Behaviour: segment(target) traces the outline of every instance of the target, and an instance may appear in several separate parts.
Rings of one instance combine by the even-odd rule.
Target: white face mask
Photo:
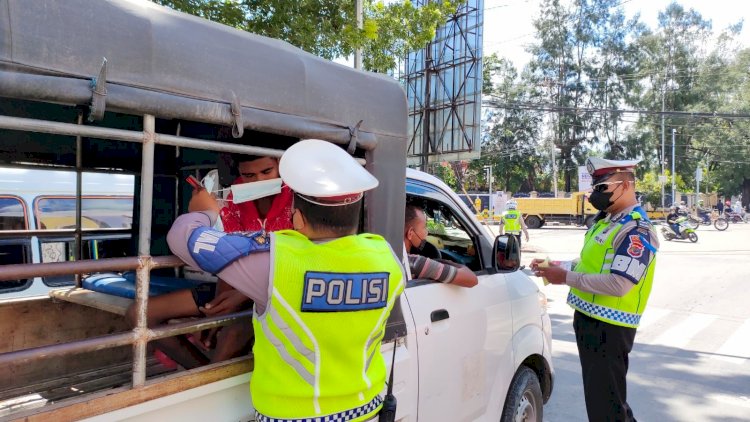
[[[215,194],[219,191],[219,177],[218,170],[214,169],[207,173],[206,176],[202,179],[202,183],[207,192]]]
[[[234,203],[236,204],[250,201],[264,197],[277,194],[281,192],[282,181],[281,177],[269,180],[232,185],[230,188],[232,193]]]

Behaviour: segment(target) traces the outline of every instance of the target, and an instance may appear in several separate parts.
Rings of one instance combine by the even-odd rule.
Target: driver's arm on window
[[[474,287],[478,282],[478,278],[468,267],[445,260],[435,260],[418,255],[413,255],[409,254],[408,258],[410,270],[413,278],[418,279],[426,279],[436,281],[447,284],[451,284],[464,287]]]

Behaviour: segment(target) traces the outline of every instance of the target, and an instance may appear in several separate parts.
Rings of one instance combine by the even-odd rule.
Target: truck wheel
[[[542,225],[542,221],[539,217],[532,215],[530,215],[526,217],[525,222],[528,228],[535,229],[539,229]]]
[[[543,414],[543,401],[541,389],[539,381],[535,372],[526,366],[522,366],[516,373],[511,384],[504,406],[501,422],[541,422]]]
[[[595,216],[591,215],[585,218],[584,223],[587,229],[592,227],[594,224],[594,220]]]

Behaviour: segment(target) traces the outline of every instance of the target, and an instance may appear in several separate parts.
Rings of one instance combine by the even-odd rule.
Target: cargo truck
[[[517,202],[519,211],[523,214],[527,227],[532,229],[539,228],[550,222],[558,222],[568,224],[584,225],[587,227],[593,226],[593,220],[597,210],[589,203],[585,192],[577,192],[572,194],[567,198],[512,198]]]

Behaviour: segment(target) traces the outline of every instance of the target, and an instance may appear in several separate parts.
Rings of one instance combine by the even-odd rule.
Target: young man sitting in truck
[[[195,288],[176,291],[168,294],[150,298],[147,317],[149,326],[160,325],[171,319],[178,318],[222,315],[252,308],[252,301],[220,278],[217,283],[207,282]],[[250,201],[235,203],[231,194],[227,199],[227,205],[221,208],[215,200],[214,208],[220,215],[225,232],[268,232],[292,228],[291,214],[293,194],[288,186],[282,184],[281,193],[269,195]],[[210,330],[202,342],[205,349],[215,348],[210,362],[217,362],[239,356],[249,351],[253,338],[252,325],[239,323],[222,328],[220,331]],[[238,155],[233,157],[233,161],[237,164],[240,175],[233,183],[234,185],[269,180],[279,178],[278,159],[273,157]],[[186,368],[192,368],[209,363],[209,360],[204,353],[184,336],[177,336],[154,341],[156,347],[177,363]],[[136,320],[133,305],[126,313],[129,322],[134,325]]]
[[[445,260],[437,260],[425,257],[419,254],[424,248],[427,243],[428,230],[427,225],[427,218],[424,210],[414,205],[407,205],[405,211],[404,244],[408,253],[408,260],[411,274],[413,279],[427,279],[464,287],[474,287],[478,282],[478,278],[468,267]]]

